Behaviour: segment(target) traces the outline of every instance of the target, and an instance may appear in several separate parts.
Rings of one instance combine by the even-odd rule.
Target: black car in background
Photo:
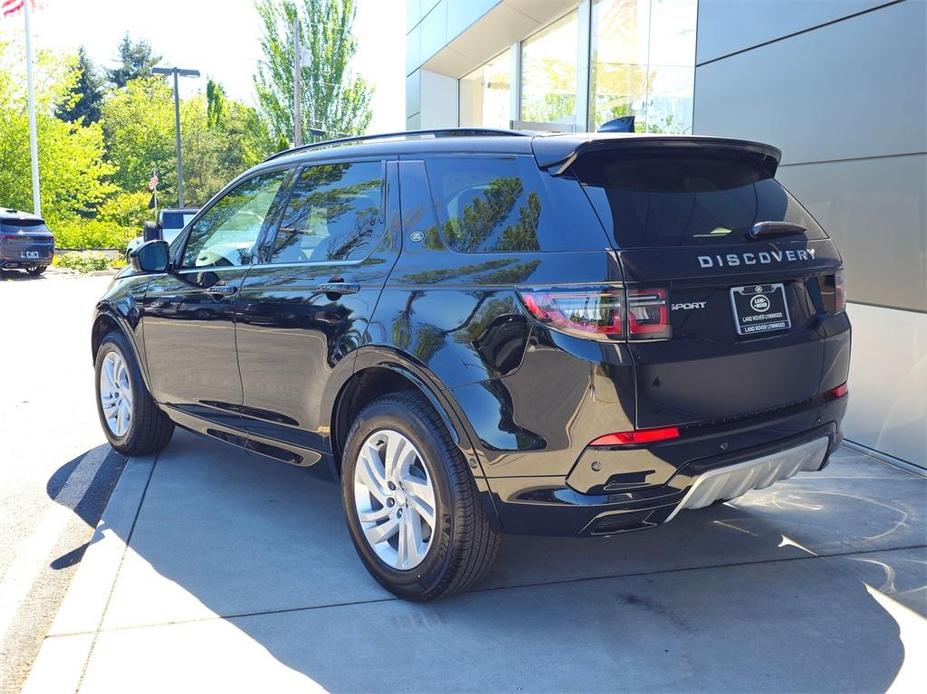
[[[324,470],[340,483],[347,522],[356,550],[373,577],[398,596],[422,601],[465,589],[487,572],[504,532],[599,536],[648,528],[804,471],[820,470],[841,441],[850,350],[841,256],[812,216],[774,179],[781,152],[765,144],[718,138],[629,134],[529,136],[518,132],[459,130],[347,139],[285,151],[242,175],[203,208],[173,243],[143,243],[97,306],[91,337],[101,423],[113,448],[133,456],[167,446],[175,424],[293,465]]]
[[[34,276],[41,275],[52,261],[54,253],[54,237],[42,218],[25,212],[0,208],[0,269],[5,270],[21,269]]]

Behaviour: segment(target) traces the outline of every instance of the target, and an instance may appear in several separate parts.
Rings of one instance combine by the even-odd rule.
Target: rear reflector
[[[825,397],[828,399],[837,399],[846,396],[848,393],[848,387],[847,383],[845,383],[830,390],[825,393]]]
[[[663,428],[657,428],[614,433],[602,436],[596,439],[589,444],[591,446],[622,446],[639,445],[674,439],[679,437],[679,431],[677,427],[665,427]]]

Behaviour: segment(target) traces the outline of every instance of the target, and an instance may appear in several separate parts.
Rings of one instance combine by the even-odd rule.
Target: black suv
[[[334,141],[280,153],[239,177],[202,209],[171,245],[155,240],[142,245],[97,307],[92,332],[100,417],[112,447],[130,456],[157,451],[168,443],[175,424],[287,463],[324,470],[340,482],[349,531],[363,563],[381,584],[403,598],[426,600],[464,589],[485,574],[505,533],[607,535],[657,526],[688,510],[726,500],[800,472],[821,469],[841,440],[850,349],[840,254],[813,218],[774,178],[781,152],[766,144],[718,138],[651,135],[532,135],[459,129]]]

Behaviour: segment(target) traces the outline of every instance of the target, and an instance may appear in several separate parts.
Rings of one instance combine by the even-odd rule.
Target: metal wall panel
[[[923,467],[927,467],[927,340],[927,315],[890,309],[851,304],[847,310],[853,326],[853,339],[849,385],[850,389],[848,412],[843,426],[847,439]]]
[[[927,49],[925,36],[927,2],[908,0],[696,68],[694,127],[696,133],[752,138],[771,142],[782,149],[784,163],[818,161],[927,151]],[[701,46],[705,21],[700,19],[698,41]]]
[[[850,300],[927,312],[927,154],[783,166],[777,176],[814,215],[838,244],[848,269],[848,293]]]
[[[772,40],[814,27],[875,7],[887,4],[886,0],[699,0],[698,47],[696,61],[702,63]]]

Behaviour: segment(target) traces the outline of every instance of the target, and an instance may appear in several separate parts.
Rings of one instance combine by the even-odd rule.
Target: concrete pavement
[[[923,654],[927,648],[927,480],[849,451],[840,451],[826,472],[802,475],[729,504],[684,514],[663,528],[605,539],[507,537],[493,574],[476,591],[426,606],[398,601],[369,578],[353,551],[344,525],[337,488],[298,470],[181,431],[158,458],[130,460],[34,667],[25,691],[133,692],[202,689],[233,691],[382,690],[410,691],[655,689],[664,690],[907,690],[927,680]]]
[[[20,272],[0,272],[0,540],[0,692],[18,691],[70,581],[125,460],[111,451],[98,424],[93,392],[93,368],[88,347],[92,307],[111,281],[111,277],[79,277],[51,272],[37,279]]]

